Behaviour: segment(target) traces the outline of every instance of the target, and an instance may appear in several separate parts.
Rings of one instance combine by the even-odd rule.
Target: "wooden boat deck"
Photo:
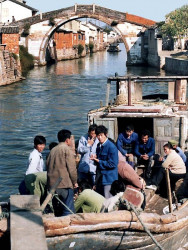
[[[161,215],[163,214],[163,208],[167,206],[168,204],[168,200],[162,197],[158,194],[154,194],[154,195],[151,199],[149,203],[146,204],[146,207],[144,211],[150,213],[152,212]]]

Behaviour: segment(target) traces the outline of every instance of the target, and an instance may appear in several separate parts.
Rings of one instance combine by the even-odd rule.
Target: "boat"
[[[47,214],[42,216],[48,249],[67,249],[71,248],[76,250],[87,249],[140,249],[138,250],[169,249],[173,250],[187,249],[188,245],[188,201],[184,200],[181,204],[176,204],[175,210],[169,213],[169,200],[151,190],[146,190],[146,207],[144,211],[132,210],[119,210],[108,213],[84,213],[72,214],[65,217],[56,217],[52,214]],[[188,119],[187,99],[186,97],[188,76],[157,76],[139,77],[141,76],[123,77],[117,76],[108,78],[107,82],[106,105],[88,112],[88,123],[102,124],[107,127],[109,131],[108,136],[115,140],[126,124],[133,124],[138,133],[144,128],[149,129],[156,142],[156,152],[161,155],[163,146],[168,140],[173,139],[178,140],[181,147],[185,150],[187,141]],[[168,84],[168,93],[143,96],[142,91],[144,83],[149,83],[153,84],[162,83]],[[115,81],[116,85],[116,97],[114,103],[111,103],[109,99],[110,87]],[[4,218],[4,231],[0,230],[0,236],[4,233],[9,232],[7,219]]]
[[[106,51],[111,52],[120,52],[121,51],[119,47],[119,44],[117,43],[112,43],[111,45],[110,43],[108,50]]]
[[[140,212],[140,220],[133,211],[116,211],[109,213],[93,214],[77,214],[68,216],[65,218],[43,217],[43,220],[49,249],[54,249],[54,247],[65,249],[71,248],[76,249],[86,249],[88,248],[97,249],[168,249],[175,250],[184,247],[188,247],[188,201],[171,213],[163,214],[166,208],[170,205],[168,200],[155,193],[153,190],[146,190],[146,199],[147,205],[144,211]],[[116,141],[119,133],[123,131],[125,124],[133,124],[138,134],[144,128],[149,129],[156,142],[156,153],[161,154],[163,151],[163,145],[171,139],[178,140],[181,147],[185,150],[188,126],[188,120],[187,101],[186,97],[188,76],[157,76],[139,77],[141,76],[124,77],[116,76],[107,78],[107,85],[106,102],[105,106],[89,111],[88,116],[88,121],[89,125],[95,123],[99,125],[105,125],[108,129],[108,136]],[[143,96],[142,90],[147,83],[168,85],[168,92],[151,95]],[[116,90],[116,97],[113,104],[109,99],[110,87],[115,82]],[[148,235],[147,228],[152,235]]]

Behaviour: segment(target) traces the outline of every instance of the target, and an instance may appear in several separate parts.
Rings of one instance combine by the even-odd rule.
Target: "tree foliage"
[[[188,5],[185,5],[173,11],[166,15],[166,20],[164,24],[160,23],[159,24],[158,26],[163,34],[167,36],[180,38],[186,36],[188,36]]]

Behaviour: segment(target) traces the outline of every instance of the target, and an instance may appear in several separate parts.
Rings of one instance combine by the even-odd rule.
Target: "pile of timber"
[[[104,230],[109,230],[113,229],[119,230],[130,229],[138,231],[144,231],[143,227],[134,213],[129,211],[116,211],[109,213],[103,213],[95,214],[97,213],[75,214],[64,217],[47,217],[43,216],[43,220],[46,236],[50,237],[63,235],[74,234],[84,232],[88,232]],[[157,233],[162,233],[173,232],[181,229],[188,225],[188,205],[180,210],[178,210],[170,214],[164,215],[159,215],[155,213],[148,213],[142,212],[140,215],[141,218],[146,227],[152,232]]]

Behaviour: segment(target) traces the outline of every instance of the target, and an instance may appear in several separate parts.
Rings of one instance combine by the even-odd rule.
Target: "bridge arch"
[[[45,65],[46,63],[46,51],[49,41],[52,36],[56,31],[60,27],[68,22],[82,18],[86,18],[85,13],[84,15],[74,16],[68,19],[63,19],[57,23],[47,32],[43,38],[39,51],[39,64],[41,65]],[[121,37],[126,49],[127,53],[128,55],[129,53],[129,48],[128,44],[126,40],[121,33],[121,30],[117,27],[113,27],[113,28],[120,36]],[[105,18],[99,15],[97,17],[94,15],[90,15],[89,18],[97,19],[98,20],[106,23],[106,24],[110,26],[111,24],[108,20],[108,24],[104,19]]]
[[[155,21],[127,13],[117,11],[95,5],[79,5],[75,4],[75,6],[44,13],[28,18],[15,22],[15,24],[19,26],[21,31],[26,23],[28,23],[31,25],[39,23],[50,19],[51,17],[55,19],[62,19],[57,23],[42,37],[38,56],[39,64],[46,64],[45,59],[46,48],[48,44],[50,38],[55,31],[61,26],[67,22],[81,18],[91,18],[96,19],[105,23],[112,26],[112,23],[114,23],[113,27],[115,30],[121,37],[124,43],[127,52],[127,56],[128,64],[138,64],[142,63],[141,50],[141,39],[138,35],[144,26],[147,30],[147,28],[155,24]]]

